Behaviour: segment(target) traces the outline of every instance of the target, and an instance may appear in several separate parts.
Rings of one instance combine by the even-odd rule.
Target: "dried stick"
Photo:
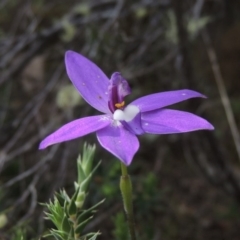
[[[230,102],[226,89],[222,75],[220,69],[217,57],[213,47],[209,36],[206,30],[203,30],[201,34],[206,47],[207,52],[211,65],[212,69],[222,102],[227,118],[230,128],[231,132],[237,152],[239,160],[240,162],[240,137],[236,122],[234,116]]]

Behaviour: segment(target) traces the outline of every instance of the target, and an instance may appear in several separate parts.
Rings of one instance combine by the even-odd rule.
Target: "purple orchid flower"
[[[190,113],[176,110],[166,109],[164,107],[192,98],[199,97],[205,98],[205,96],[197,92],[190,90],[180,90],[157,93],[145,96],[137,99],[125,107],[124,97],[130,94],[130,88],[127,81],[117,72],[113,73],[110,80],[95,64],[78,53],[71,51],[67,51],[65,57],[66,70],[70,79],[83,98],[93,107],[104,114],[100,115],[87,117],[75,120],[65,125],[44,139],[40,144],[40,149],[43,149],[51,145],[80,137],[96,131],[98,141],[106,150],[110,152],[122,161],[126,165],[130,164],[139,147],[139,142],[137,136],[145,133],[158,134],[168,134],[188,132],[205,129],[210,130],[215,129],[212,125],[204,119]]]

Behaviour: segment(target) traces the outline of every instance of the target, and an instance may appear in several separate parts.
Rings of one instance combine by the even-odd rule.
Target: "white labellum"
[[[124,121],[128,122],[132,121],[135,117],[140,111],[139,108],[133,105],[128,105],[123,111],[119,109],[116,110],[113,115],[113,119],[117,121]]]

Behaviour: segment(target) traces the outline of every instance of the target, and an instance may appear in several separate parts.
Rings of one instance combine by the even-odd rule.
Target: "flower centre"
[[[120,109],[115,110],[114,114],[113,115],[113,119],[117,121],[124,121],[129,122],[133,120],[140,111],[139,108],[133,105],[128,105],[124,110],[120,110]]]
[[[125,103],[123,100],[121,103],[116,103],[115,106],[117,109],[120,109],[124,107]]]

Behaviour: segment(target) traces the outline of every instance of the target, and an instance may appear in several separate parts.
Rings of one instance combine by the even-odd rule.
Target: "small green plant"
[[[100,164],[100,161],[93,169],[93,161],[95,150],[95,146],[84,144],[83,155],[78,157],[77,162],[78,179],[74,184],[74,188],[75,190],[71,198],[64,189],[54,195],[54,200],[44,205],[47,207],[46,218],[50,220],[54,224],[56,228],[50,230],[44,237],[53,237],[58,240],[95,240],[100,233],[98,232],[94,232],[83,234],[84,228],[89,222],[92,218],[98,206],[103,203],[104,199],[90,208],[84,209],[84,204],[86,199],[88,186],[92,176]]]

